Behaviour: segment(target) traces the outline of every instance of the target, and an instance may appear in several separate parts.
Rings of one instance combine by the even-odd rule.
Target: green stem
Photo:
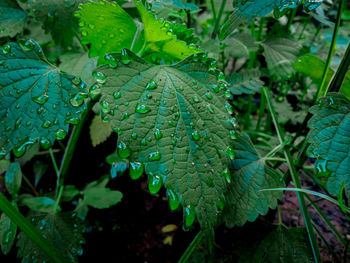
[[[21,214],[17,211],[16,211],[12,205],[0,191],[0,210],[4,212],[23,232],[25,235],[43,250],[52,261],[56,263],[62,263],[67,262],[63,257],[60,252],[58,252],[54,246],[44,238],[40,232]]]
[[[188,260],[194,251],[198,246],[202,240],[204,235],[202,231],[200,231],[192,241],[190,245],[189,245],[184,253],[181,257],[178,263],[184,263],[188,262]]]
[[[266,157],[268,158],[263,158],[263,160],[268,161],[275,161],[282,162],[286,162],[286,159],[284,158],[270,157]]]
[[[56,185],[56,197],[58,193],[59,184],[60,180],[60,174],[55,158],[51,147],[49,150],[49,153],[54,167],[54,169],[56,173],[57,178]]]
[[[296,192],[302,213],[304,218],[305,224],[308,234],[310,243],[313,253],[315,261],[317,263],[321,262],[321,258],[316,238],[311,222],[310,216],[304,199],[304,194],[300,192]],[[278,118],[273,105],[270,93],[268,88],[263,88],[263,92],[266,98],[269,111],[277,133],[281,145],[284,143],[284,132],[281,127],[279,123]],[[301,185],[297,171],[292,157],[290,151],[288,147],[284,147],[284,151],[285,157],[287,161],[292,179],[296,187],[297,188],[302,189]]]
[[[219,11],[218,15],[215,21],[214,29],[212,35],[212,39],[215,39],[219,30],[221,19],[222,15],[226,5],[226,1],[228,0],[222,0],[222,1]]]
[[[294,20],[297,10],[297,8],[294,8],[290,13],[289,15],[288,22],[286,26],[286,27],[288,31],[289,32],[290,32],[290,28],[292,24],[292,23]]]
[[[212,12],[213,14],[213,20],[216,21],[216,13],[214,0],[210,0]]]
[[[55,204],[54,208],[54,212],[57,213],[60,211],[60,207],[59,206],[62,196],[64,188],[64,187],[65,186],[61,185],[59,190],[57,198]]]
[[[344,5],[345,7],[345,0],[341,0],[338,6],[337,16],[336,21],[335,27],[333,31],[333,34],[330,49],[328,53],[328,54],[324,71],[322,76],[322,80],[318,90],[317,93],[317,98],[324,97],[327,93],[328,89],[326,81],[327,81],[327,78],[330,68],[331,61],[333,57],[336,47],[336,42],[340,26],[343,8]]]

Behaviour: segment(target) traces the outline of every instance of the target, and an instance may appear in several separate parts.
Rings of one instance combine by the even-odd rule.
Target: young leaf
[[[295,61],[297,60],[297,56],[300,50],[300,44],[293,40],[281,38],[276,38],[278,39],[274,39],[266,41],[262,44],[264,48],[264,54],[270,74],[279,78],[287,78],[291,76],[295,71],[293,66]]]
[[[15,162],[13,163],[12,163],[6,172],[5,177],[5,184],[8,191],[11,195],[15,199],[21,186],[22,178],[22,174],[19,163]]]
[[[217,211],[216,207],[219,200],[223,195],[226,184],[223,174],[227,170],[229,157],[233,155],[230,146],[230,131],[233,132],[235,123],[231,117],[232,109],[225,99],[225,83],[221,87],[218,79],[223,82],[224,74],[214,75],[215,71],[209,71],[209,65],[212,61],[205,63],[200,62],[201,56],[190,57],[172,66],[163,65],[151,66],[128,51],[128,61],[123,60],[123,56],[114,55],[116,60],[120,58],[123,63],[119,62],[118,66],[114,69],[108,66],[98,68],[98,81],[104,83],[101,89],[102,96],[100,101],[103,114],[110,120],[112,129],[119,133],[118,144],[118,152],[121,158],[130,157],[130,162],[140,162],[145,164],[145,169],[149,176],[149,188],[152,193],[157,192],[164,181],[175,206],[181,200],[185,207],[189,224],[193,223],[195,210],[202,228],[212,226],[216,220]],[[202,59],[208,60],[205,54]]]
[[[82,35],[82,42],[86,44],[91,44],[89,55],[92,57],[99,56],[99,64],[103,63],[105,54],[116,52],[120,52],[122,48],[126,48],[131,49],[137,52],[138,50],[133,49],[137,36],[138,38],[138,30],[136,25],[132,18],[116,3],[111,3],[104,1],[99,1],[99,3],[87,2],[83,5],[79,6],[81,10],[75,15],[80,18],[80,23]]]
[[[56,67],[48,63],[40,47],[31,39],[20,44],[12,43],[6,44],[0,52],[0,94],[1,98],[0,105],[0,155],[13,149],[16,156],[18,157],[24,154],[25,150],[39,140],[42,147],[47,148],[51,146],[55,139],[63,139],[68,131],[69,123],[78,124],[82,112],[86,107],[83,100],[86,96],[85,89],[85,85],[80,79],[73,76],[60,73]]]
[[[110,207],[120,202],[122,198],[122,193],[118,191],[114,191],[108,188],[103,188],[97,187],[99,188],[90,188],[84,191],[84,198],[82,204],[82,205],[89,206],[99,209],[109,208]]]
[[[259,191],[263,189],[279,187],[284,185],[281,175],[273,169],[266,165],[266,161],[261,157],[258,154],[249,138],[245,136],[240,136],[234,141],[233,146],[237,157],[231,162],[231,168],[232,174],[231,182],[228,186],[225,195],[226,202],[224,207],[223,216],[227,226],[232,227],[236,225],[240,226],[246,223],[246,221],[253,222],[260,215],[266,215],[269,208],[275,209],[277,205],[277,200],[282,198],[283,194],[276,192],[271,192]]]
[[[109,123],[107,122],[103,122],[100,117],[101,116],[95,116],[92,121],[91,125],[90,126],[90,136],[92,143],[93,146],[95,147],[100,144],[107,140],[110,135],[111,135],[112,131],[112,130]]]
[[[1,250],[4,255],[7,255],[10,251],[14,243],[17,231],[17,225],[13,223],[9,217],[4,213],[2,213],[0,219],[0,242]],[[17,210],[17,207],[14,203],[14,205]]]
[[[301,228],[295,228],[287,229],[284,225],[279,225],[277,228],[267,235],[265,239],[261,242],[256,250],[252,253],[253,257],[252,258],[251,263],[309,263],[315,262],[309,244],[305,229]]]
[[[20,204],[28,207],[32,210],[41,212],[48,213],[53,212],[55,204],[55,200],[52,199],[48,197],[34,197],[28,194],[25,194],[21,196],[20,200]]]
[[[343,183],[345,186],[345,192],[348,197],[350,197],[350,179],[349,175],[350,159],[350,102],[347,98],[340,94],[335,93],[331,93],[326,97],[320,99],[318,105],[313,106],[309,111],[314,115],[310,120],[308,124],[310,128],[307,138],[310,145],[308,150],[312,156],[318,159],[315,165],[317,170],[320,172],[331,173],[327,183],[327,188],[330,194],[337,196],[337,195]]]
[[[30,220],[41,233],[45,239],[53,245],[60,253],[67,263],[79,262],[76,257],[82,255],[83,251],[81,246],[84,242],[82,235],[84,229],[80,221],[77,217],[75,213],[55,214],[51,213],[49,214],[42,214],[34,216],[30,216]],[[33,263],[36,262],[45,262],[49,263],[53,262],[37,245],[22,232],[21,232],[17,243],[18,251],[18,255],[16,256],[23,258],[23,262]]]
[[[260,73],[259,69],[244,69],[239,72],[240,73],[235,72],[228,78],[228,82],[232,85],[229,88],[232,94],[237,95],[241,95],[242,93],[247,94],[253,94],[260,91],[264,84],[264,82],[260,80],[261,73]]]
[[[2,0],[0,3],[0,37],[13,37],[17,34],[21,32],[22,32],[27,20],[27,16],[26,14],[18,5],[15,0]]]
[[[35,18],[43,24],[46,31],[51,33],[52,38],[54,39],[57,44],[65,48],[72,46],[73,42],[73,38],[78,32],[78,22],[77,18],[73,15],[76,10],[78,5],[85,0],[48,0],[44,1],[40,0],[32,0],[28,1],[24,1],[19,1],[21,6],[26,10],[33,12]]]

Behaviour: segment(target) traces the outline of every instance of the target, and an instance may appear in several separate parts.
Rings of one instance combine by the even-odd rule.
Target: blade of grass
[[[192,241],[190,245],[187,248],[183,254],[178,262],[179,263],[184,263],[188,262],[188,260],[194,251],[198,246],[202,240],[204,235],[202,231],[200,231]]]
[[[219,30],[220,26],[221,18],[226,5],[226,1],[228,0],[222,0],[221,5],[219,11],[219,12],[215,21],[215,23],[212,35],[212,39],[215,39]]]

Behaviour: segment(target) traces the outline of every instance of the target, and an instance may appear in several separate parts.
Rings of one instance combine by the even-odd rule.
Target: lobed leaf
[[[43,148],[47,148],[51,146],[55,139],[63,139],[68,131],[69,123],[76,124],[79,122],[82,112],[86,107],[83,100],[86,96],[85,85],[80,79],[73,76],[60,73],[58,68],[50,64],[46,59],[39,45],[32,40],[28,40],[20,44],[12,43],[6,44],[0,52],[0,94],[1,98],[0,105],[0,156],[2,157],[9,151],[13,149],[17,157],[23,155],[26,149],[33,145],[38,140]]]
[[[124,56],[114,55],[116,61],[120,60],[116,68],[105,66],[98,68],[97,81],[102,84],[101,91],[101,109],[105,120],[109,119],[113,130],[119,133],[118,144],[118,153],[121,158],[130,157],[130,165],[134,168],[130,171],[132,178],[134,173],[142,173],[144,166],[149,178],[149,188],[152,193],[156,193],[160,188],[163,181],[166,187],[171,208],[176,209],[180,202],[184,205],[185,223],[187,227],[193,223],[195,210],[202,227],[206,228],[215,225],[217,214],[217,204],[223,197],[226,182],[223,174],[227,174],[228,162],[227,149],[231,158],[233,153],[230,147],[230,133],[233,134],[235,123],[231,116],[232,109],[225,99],[226,84],[219,82],[224,80],[224,74],[214,75],[215,71],[209,71],[209,65],[211,61],[204,63],[199,60],[207,60],[206,56],[192,56],[172,66],[162,65],[155,66],[149,64],[127,51],[122,52],[127,55],[128,61]]]
[[[228,82],[232,85],[229,88],[232,94],[237,95],[241,95],[242,93],[247,94],[253,94],[260,91],[264,84],[264,83],[260,78],[261,74],[259,70],[260,69],[244,69],[239,72],[235,72],[228,78]]]
[[[0,37],[13,37],[19,33],[22,32],[25,25],[27,21],[27,17],[26,13],[22,10],[14,0],[2,0],[0,3]]]

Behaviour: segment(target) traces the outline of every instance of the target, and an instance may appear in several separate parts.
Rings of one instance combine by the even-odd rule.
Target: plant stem
[[[63,257],[59,251],[49,242],[42,235],[22,214],[17,211],[0,191],[0,210],[8,216],[11,220],[13,222],[22,230],[27,237],[31,240],[49,256],[52,261],[56,263],[61,263],[68,262]]]
[[[340,26],[342,14],[343,6],[345,6],[345,0],[341,0],[338,6],[338,8],[336,22],[333,32],[333,34],[330,48],[328,54],[324,71],[322,76],[322,80],[318,90],[317,93],[317,98],[324,97],[327,93],[328,89],[326,81],[327,81],[327,78],[330,68],[331,61],[335,52],[336,44],[337,37]]]
[[[213,20],[216,21],[216,13],[214,0],[210,0],[212,12],[213,14]]]
[[[24,180],[31,189],[35,196],[39,196],[39,194],[36,189],[25,175],[22,174],[22,176]]]
[[[304,218],[305,224],[308,234],[310,243],[313,253],[315,261],[317,263],[321,262],[321,258],[316,238],[311,222],[310,216],[306,206],[303,193],[297,191],[297,195],[302,213]],[[281,127],[279,123],[278,118],[273,105],[270,93],[268,88],[263,88],[263,92],[266,98],[269,111],[277,133],[281,145],[284,143],[284,132]],[[301,185],[297,171],[292,157],[290,151],[288,147],[284,147],[284,151],[285,157],[287,161],[292,179],[296,187],[297,188],[302,189]]]
[[[198,246],[202,240],[204,235],[202,231],[200,231],[192,241],[190,245],[188,246],[186,250],[183,254],[178,262],[179,263],[183,263],[188,262],[188,260],[194,251]]]
[[[212,35],[212,39],[215,39],[219,30],[221,19],[224,9],[226,5],[226,1],[228,0],[222,0],[218,15],[215,21],[214,29]]]
[[[292,23],[294,20],[297,10],[297,8],[294,8],[289,14],[288,22],[286,26],[288,32],[290,32],[290,28],[292,24]]]
[[[61,199],[63,193],[64,187],[65,186],[61,185],[59,190],[57,198],[55,204],[54,209],[54,213],[55,213],[59,212],[60,208],[59,206]]]

